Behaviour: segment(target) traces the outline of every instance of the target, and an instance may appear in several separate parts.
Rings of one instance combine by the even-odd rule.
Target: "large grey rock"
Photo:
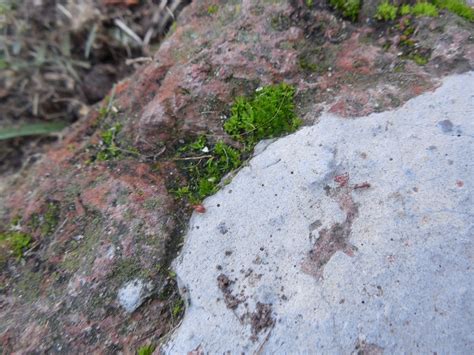
[[[381,113],[358,119],[343,119],[325,114],[317,124],[274,142],[249,162],[225,188],[205,201],[206,213],[193,215],[182,253],[174,265],[189,303],[182,324],[165,347],[167,353],[184,353],[195,349],[217,354],[228,350],[234,353],[348,353],[355,351],[398,353],[448,353],[465,354],[474,352],[473,244],[474,228],[474,72],[448,78],[438,90],[415,98],[396,111]]]

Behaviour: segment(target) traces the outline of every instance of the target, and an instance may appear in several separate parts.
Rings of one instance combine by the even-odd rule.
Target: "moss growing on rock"
[[[356,21],[358,17],[360,11],[361,5],[361,1],[359,0],[330,0],[330,4],[337,10],[341,12],[343,16],[351,20],[352,21]]]
[[[378,20],[381,21],[392,21],[396,19],[398,10],[397,7],[391,4],[387,1],[385,1],[379,5],[377,9],[377,11],[374,17]]]
[[[434,0],[430,2],[424,1],[418,2],[412,6],[408,4],[404,4],[399,7],[398,8],[387,1],[381,3],[378,7],[374,18],[380,21],[396,20],[397,14],[401,16],[411,15],[419,17],[438,17],[440,9],[445,9],[469,21],[474,22],[474,10],[462,0]]]
[[[434,0],[433,3],[440,9],[445,9],[451,12],[472,22],[474,22],[474,9],[468,5],[467,5],[465,1],[461,0]]]
[[[230,172],[238,168],[254,147],[261,140],[281,136],[282,134],[295,131],[301,122],[297,117],[294,111],[294,99],[295,89],[287,84],[280,84],[257,89],[256,93],[250,97],[239,97],[231,108],[231,116],[224,124],[224,131],[243,146],[241,151],[222,142],[211,144],[205,136],[201,136],[191,143],[184,145],[178,149],[178,155],[175,159],[180,169],[187,178],[188,184],[173,190],[178,198],[184,198],[195,205],[206,197],[215,193],[222,178]]]
[[[213,15],[217,13],[219,8],[218,7],[217,5],[213,4],[208,7],[207,12],[209,15]]]
[[[100,161],[105,161],[117,158],[121,156],[121,151],[116,141],[116,135],[120,132],[122,128],[122,124],[115,124],[115,125],[101,133],[101,141],[98,147],[99,151],[96,156],[96,159]]]
[[[154,352],[156,347],[153,345],[147,345],[140,347],[137,351],[137,355],[150,355]]]
[[[284,84],[268,86],[256,92],[254,96],[250,98],[239,97],[231,109],[232,116],[224,124],[225,131],[236,140],[244,143],[247,150],[251,150],[260,140],[270,138],[277,137],[285,133],[295,131],[301,122],[296,116],[293,102],[295,91],[294,87]]]
[[[0,265],[6,262],[9,256],[13,256],[19,259],[23,256],[24,251],[29,247],[32,241],[31,236],[23,232],[19,231],[7,231],[0,234]]]
[[[420,17],[426,16],[424,17],[435,17],[439,15],[438,11],[435,5],[432,4],[427,2],[418,2],[418,3],[414,5],[411,9],[411,14]]]
[[[180,198],[186,197],[191,203],[197,203],[206,197],[216,192],[218,184],[224,175],[237,168],[241,165],[241,155],[239,151],[221,142],[219,142],[214,145],[209,144],[205,136],[201,136],[194,142],[184,146],[179,150],[180,156],[177,160],[180,167],[188,178],[189,184],[175,190],[176,195]]]

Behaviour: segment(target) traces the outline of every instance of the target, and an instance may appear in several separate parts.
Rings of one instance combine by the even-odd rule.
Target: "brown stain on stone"
[[[259,302],[257,302],[255,311],[250,314],[250,318],[251,330],[252,333],[251,340],[256,341],[259,333],[264,330],[273,327],[275,323],[275,321],[272,315],[272,305]]]
[[[338,204],[341,210],[345,212],[346,216],[345,220],[340,223],[335,223],[328,228],[324,228],[319,231],[319,236],[303,262],[301,267],[304,272],[313,276],[319,279],[322,278],[325,265],[327,264],[337,251],[341,251],[349,256],[353,256],[357,248],[349,242],[350,235],[352,230],[352,226],[354,221],[358,216],[359,211],[358,206],[354,201],[351,193],[354,188],[348,185],[349,175],[346,174],[347,180],[343,185],[337,180],[338,186],[329,190],[329,194]]]
[[[365,342],[367,341],[359,340],[355,347],[355,351],[352,353],[356,353],[358,355],[383,355],[384,351],[384,349],[378,345],[377,344],[369,343]]]
[[[240,299],[232,294],[231,286],[234,282],[229,279],[225,274],[220,274],[217,278],[218,288],[220,289],[223,294],[225,303],[227,308],[234,310],[244,301]]]

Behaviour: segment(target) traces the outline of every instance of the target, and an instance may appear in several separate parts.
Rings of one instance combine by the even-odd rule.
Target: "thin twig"
[[[137,58],[127,59],[125,62],[126,65],[131,65],[136,63],[149,62],[150,62],[154,59],[151,57],[139,57]]]
[[[213,156],[211,155],[202,155],[204,156],[192,157],[175,158],[172,160],[176,161],[187,160],[198,160],[206,158],[213,158]]]

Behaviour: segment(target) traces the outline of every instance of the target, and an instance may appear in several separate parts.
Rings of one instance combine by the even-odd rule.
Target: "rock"
[[[128,282],[121,287],[118,292],[118,301],[121,306],[129,313],[133,313],[144,301],[150,294],[152,290],[152,283],[147,283],[145,284],[143,280],[139,279],[135,279]]]
[[[324,10],[310,9],[303,2],[277,0],[270,5],[251,1],[220,2],[216,11],[209,12],[209,3],[196,1],[183,10],[174,31],[167,36],[149,64],[143,66],[131,77],[116,84],[112,103],[102,102],[93,109],[90,115],[71,126],[61,140],[37,161],[26,167],[16,176],[0,179],[0,233],[15,221],[32,239],[31,247],[20,262],[12,257],[0,275],[0,339],[2,351],[7,353],[56,352],[133,353],[143,341],[156,343],[180,321],[172,311],[180,305],[173,279],[166,270],[178,250],[189,212],[177,203],[171,190],[185,178],[177,169],[174,154],[177,147],[201,134],[208,135],[210,142],[229,139],[223,132],[222,123],[236,97],[251,94],[259,87],[282,82],[295,86],[297,115],[309,126],[320,121],[323,125],[304,129],[295,137],[311,132],[319,132],[310,144],[315,144],[344,135],[333,130],[347,130],[346,134],[367,128],[369,120],[351,119],[398,107],[411,98],[436,88],[445,75],[465,72],[474,68],[473,26],[462,19],[448,15],[433,19],[414,19],[412,41],[432,54],[426,65],[418,65],[412,60],[397,54],[400,50],[392,40],[404,30],[371,27],[365,24],[353,25]],[[342,211],[335,200],[345,201],[344,190],[329,189],[323,205],[327,215],[316,217],[307,224],[320,225],[303,249],[289,239],[280,253],[286,248],[303,253],[307,261],[307,272],[295,268],[312,288],[328,271],[334,262],[346,263],[346,254],[366,252],[354,239],[354,231],[366,211],[359,200],[377,190],[371,179],[350,175],[348,185],[370,183],[373,188],[357,188]],[[281,326],[277,321],[280,308],[270,288],[266,296],[253,302],[241,293],[241,267],[229,269],[228,265],[242,255],[230,246],[216,254],[226,256],[221,271],[205,283],[222,300],[216,312],[227,312],[224,297],[242,318],[249,332],[235,337],[235,342],[248,341],[247,335],[261,341],[272,328],[272,339]],[[152,281],[156,291],[130,316],[117,301],[119,290],[128,282],[135,279]],[[242,274],[253,285],[267,284],[267,253],[272,244],[261,235],[252,235],[249,246],[258,245],[259,254],[248,260]],[[241,199],[236,209],[253,204],[272,203],[284,190],[279,181],[269,180],[273,186],[263,181],[268,193],[267,200]],[[230,240],[243,227],[236,222],[228,223],[226,214],[218,214],[222,220],[212,227],[222,240]],[[104,149],[103,139],[112,129],[120,154],[104,161],[97,158],[99,150]],[[322,151],[318,157],[292,155],[287,164],[307,159],[307,168],[314,161],[316,174],[329,169],[317,162],[330,160],[331,152]],[[367,339],[354,340],[361,348],[390,347],[367,334]],[[282,229],[288,222],[283,211],[271,216],[271,229]],[[286,169],[276,158],[263,164],[277,175]],[[460,122],[451,117],[440,117],[437,121],[450,120],[453,124],[451,133],[438,132],[437,138],[456,133]],[[217,278],[221,273],[230,280],[224,296],[217,287]],[[216,206],[206,204],[202,218],[216,218]],[[275,204],[279,212],[298,204],[288,195],[285,205]],[[269,157],[281,141],[275,141],[258,156]],[[233,319],[229,318],[218,338],[227,339]],[[326,111],[348,118],[330,120],[319,115]],[[295,220],[295,227],[308,237],[307,226],[300,220]],[[293,302],[292,290],[283,290],[279,296]],[[266,214],[251,215],[255,223],[261,220]],[[315,257],[320,249],[326,250],[324,259]],[[386,127],[372,128],[379,137]],[[241,187],[238,193],[242,196],[252,191]],[[398,194],[389,201],[399,207]],[[342,168],[350,168],[349,161],[341,161]],[[284,186],[289,192],[301,185]],[[338,243],[330,244],[332,236],[338,236]],[[467,180],[459,177],[459,183],[468,186]],[[376,212],[382,210],[380,206],[369,205]],[[226,202],[220,209],[230,213]],[[367,251],[369,260],[378,256]],[[385,138],[393,143],[394,135]],[[316,243],[321,230],[322,240]],[[53,217],[47,224],[45,216]]]
[[[350,120],[324,113],[318,123],[272,143],[256,156],[218,193],[204,201],[207,214],[193,214],[182,251],[175,264],[176,272],[190,300],[184,319],[165,348],[165,353],[176,354],[199,348],[205,353],[358,353],[362,351],[372,353],[470,353],[473,347],[472,326],[474,320],[472,270],[474,195],[473,152],[474,72],[447,78],[440,88],[411,100],[399,109]],[[218,232],[221,225],[228,226],[225,234]]]

